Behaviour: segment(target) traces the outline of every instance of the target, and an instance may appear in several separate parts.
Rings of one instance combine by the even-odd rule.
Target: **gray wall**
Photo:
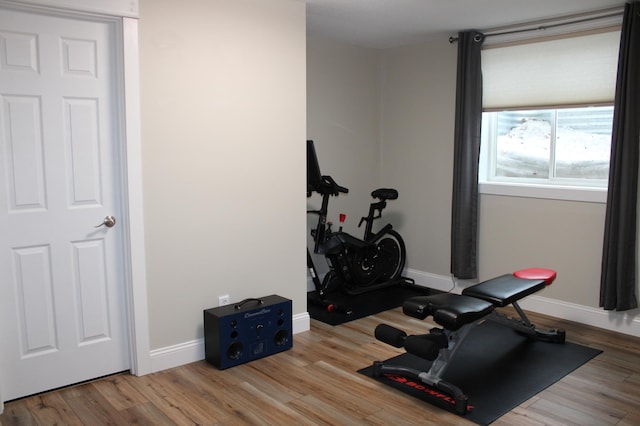
[[[604,226],[605,204],[484,195],[480,199],[480,276],[486,278],[532,265],[552,268],[558,272],[558,278],[553,285],[544,290],[543,296],[580,305],[597,308],[599,300],[600,267]]]
[[[382,126],[382,179],[399,189],[402,196],[394,207],[399,217],[398,226],[406,242],[409,268],[439,275],[449,275],[450,241],[450,212],[452,180],[454,117],[456,83],[455,66],[457,54],[455,46],[444,39],[431,43],[382,51],[382,102],[383,107]]]
[[[387,216],[405,237],[408,253],[408,269],[419,277],[428,277],[421,284],[429,285],[429,277],[436,276],[441,284],[450,278],[450,226],[457,46],[443,39],[416,45],[378,51],[334,44],[332,54],[327,41],[323,42],[324,50],[309,48],[308,63],[323,62],[324,69],[332,69],[332,74],[307,86],[309,100],[333,88],[332,78],[342,81],[349,74],[356,57],[378,55],[379,61],[369,60],[379,74],[378,100],[362,95],[362,86],[355,91],[335,90],[332,102],[324,105],[325,111],[318,110],[323,105],[311,104],[314,109],[308,116],[308,129],[317,129],[320,121],[334,114],[333,109],[348,103],[354,109],[354,99],[359,99],[361,109],[368,110],[371,102],[379,106],[380,173],[379,178],[382,185],[396,187],[400,193],[399,199],[391,203]],[[606,313],[598,309],[600,266],[605,204],[595,203],[486,195],[481,195],[479,213],[479,278],[483,280],[522,268],[536,266],[552,268],[558,272],[558,280],[538,295],[545,299],[542,312],[581,321],[583,312],[598,325],[622,331],[634,321],[637,310],[624,313]],[[344,120],[340,125],[356,135],[362,123]],[[340,146],[327,146],[322,153],[327,157],[341,156]],[[313,46],[320,42],[309,37],[307,46]],[[351,51],[349,57],[333,53]],[[313,80],[313,70],[308,70],[309,80]],[[370,171],[357,168],[368,177]],[[371,128],[368,123],[362,128],[369,132]]]
[[[305,183],[306,85],[305,4],[297,0],[191,0],[179,3],[172,0],[141,0],[139,32],[141,73],[142,145],[147,276],[151,350],[202,339],[202,309],[217,306],[219,295],[230,294],[232,302],[276,293],[293,300],[293,314],[306,313],[305,262],[301,248],[304,243],[305,223],[304,203]]]
[[[404,190],[404,196],[398,205],[407,217],[404,226],[407,242],[410,268],[444,276],[450,275],[450,225],[457,46],[444,40],[383,51],[383,110],[382,165],[383,177]],[[544,291],[544,296],[582,305],[597,307],[599,294],[599,276],[605,204],[485,195],[481,195],[479,214],[479,272],[481,280],[522,268],[534,266],[548,267],[558,271],[558,281]]]
[[[363,229],[357,227],[361,217],[367,214],[369,204],[372,200],[370,193],[380,185],[380,159],[379,60],[378,51],[359,48],[316,38],[309,38],[307,45],[307,138],[314,140],[322,174],[332,176],[337,183],[349,189],[349,193],[332,198],[329,204],[328,220],[338,225],[340,212],[347,214],[344,230],[362,237]],[[308,231],[317,224],[317,215],[308,214],[307,219],[307,241],[312,253],[313,243]],[[315,193],[307,201],[308,210],[319,209],[322,197]],[[321,275],[328,269],[323,258],[314,254],[314,262]]]
[[[305,4],[299,0],[191,0],[178,6],[171,0],[140,0],[140,29],[143,174],[150,336],[152,350],[202,338],[202,309],[216,305],[218,295],[230,293],[232,301],[274,293],[293,299],[294,315],[306,312],[304,259],[300,246],[308,241],[309,219],[302,209],[317,206],[317,197],[302,201],[305,180],[304,139],[316,139],[322,170],[351,190],[333,203],[330,216],[337,223],[337,213],[348,213],[347,230],[358,234],[357,222],[366,212],[372,188],[392,185],[400,191],[400,199],[392,202],[384,216],[398,227],[407,241],[410,269],[446,277],[449,273],[449,240],[456,48],[445,40],[383,51],[358,48],[324,40],[305,39]],[[558,269],[560,279],[543,294],[558,301],[596,308],[604,205],[482,195],[480,209],[480,273],[482,279],[536,263]]]

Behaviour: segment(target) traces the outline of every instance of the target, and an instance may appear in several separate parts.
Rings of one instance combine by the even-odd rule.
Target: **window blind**
[[[483,92],[483,107],[484,111],[586,105],[611,104],[614,98],[620,34],[618,30],[599,33],[498,47],[490,47],[482,50]]]

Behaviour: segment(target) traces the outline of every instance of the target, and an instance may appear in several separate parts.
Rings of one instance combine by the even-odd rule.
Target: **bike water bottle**
[[[345,223],[346,218],[346,214],[341,213],[339,214],[339,218],[340,224],[339,231],[342,232],[344,221]]]

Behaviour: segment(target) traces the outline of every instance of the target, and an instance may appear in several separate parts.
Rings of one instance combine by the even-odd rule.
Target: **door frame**
[[[141,135],[139,59],[138,28],[138,19],[124,17],[122,21],[122,27],[124,92],[124,137],[122,142],[125,146],[122,151],[122,188],[124,196],[125,210],[128,214],[128,227],[125,231],[125,245],[130,251],[124,256],[128,263],[125,267],[126,278],[127,306],[129,333],[131,373],[138,376],[152,373],[150,351],[147,294],[146,263],[144,234],[142,156]]]
[[[118,144],[120,167],[120,185],[118,189],[122,195],[123,213],[127,218],[121,222],[125,228],[123,233],[125,250],[124,256],[125,304],[129,348],[130,370],[133,375],[141,376],[152,372],[150,354],[144,233],[141,132],[140,94],[138,26],[138,0],[0,0],[0,6],[19,9],[27,12],[46,11],[67,16],[91,15],[110,20],[117,25],[121,75],[119,91],[123,98],[119,109],[122,122]],[[3,412],[2,386],[0,386],[0,414]],[[0,385],[2,384],[2,371],[0,371]]]

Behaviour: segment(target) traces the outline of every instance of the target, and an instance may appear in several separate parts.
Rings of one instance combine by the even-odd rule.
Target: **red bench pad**
[[[528,268],[520,270],[513,273],[515,277],[523,279],[538,280],[543,279],[548,287],[555,279],[557,275],[556,271],[550,269],[542,268]]]

